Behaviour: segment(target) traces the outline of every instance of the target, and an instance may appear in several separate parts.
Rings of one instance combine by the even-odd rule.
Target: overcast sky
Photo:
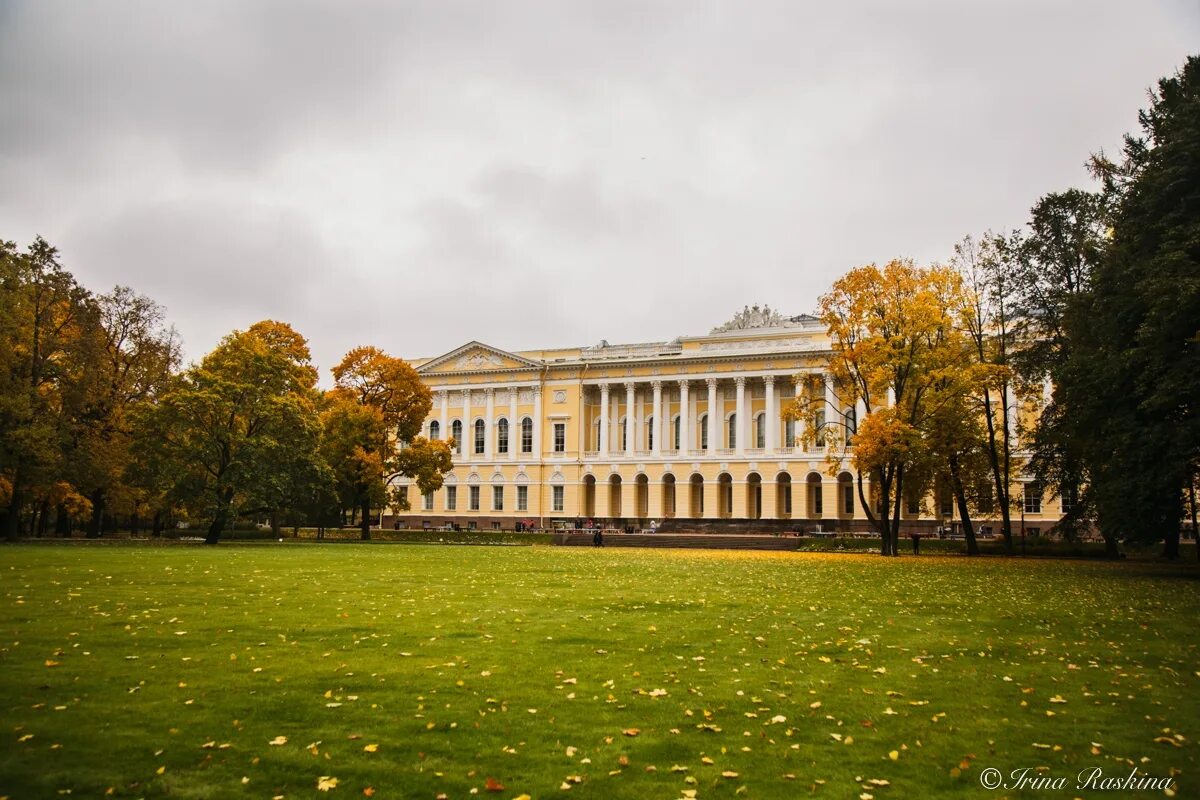
[[[834,278],[852,266],[899,256],[939,261],[964,234],[1020,225],[1039,194],[1085,183],[1088,153],[1118,147],[1155,80],[1176,70],[1200,41],[1198,0],[1147,2],[696,3],[552,2],[387,3],[307,2],[68,2],[0,0],[0,237],[26,244],[38,233],[60,248],[65,266],[94,291],[125,283],[163,303],[195,359],[227,332],[266,317],[289,321],[308,338],[324,374],[352,345],[373,344],[402,356],[432,356],[475,338],[508,349],[652,340],[706,332],[748,303],[765,302],[790,314],[809,311]]]

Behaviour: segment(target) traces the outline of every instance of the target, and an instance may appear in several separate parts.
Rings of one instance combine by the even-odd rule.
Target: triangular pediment
[[[488,372],[492,371],[543,367],[542,363],[477,341],[473,341],[429,361],[417,368],[419,374],[450,372]]]

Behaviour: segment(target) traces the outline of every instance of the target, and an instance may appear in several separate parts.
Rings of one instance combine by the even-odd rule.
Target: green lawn
[[[887,560],[877,556],[571,548],[272,544],[201,546],[20,545],[0,547],[0,731],[0,797],[122,797],[374,797],[617,798],[825,797],[832,798],[1162,796],[1163,792],[1074,791],[1076,773],[1099,766],[1107,776],[1127,775],[1134,765],[1157,777],[1177,772],[1176,797],[1199,797],[1200,686],[1196,618],[1200,595],[1195,566],[922,556]],[[1064,791],[984,791],[980,772],[1040,766],[1070,781]],[[328,795],[316,789],[321,777],[338,779]]]

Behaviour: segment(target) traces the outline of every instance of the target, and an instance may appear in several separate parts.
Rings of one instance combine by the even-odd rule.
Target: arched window
[[[737,414],[735,413],[730,415],[728,422],[728,448],[732,449],[737,447]]]
[[[497,449],[498,453],[505,454],[509,453],[509,421],[505,418],[501,418],[497,424]]]
[[[705,450],[709,449],[708,429],[707,420],[707,414],[704,414],[699,417],[700,435],[700,449]]]
[[[796,447],[796,422],[792,419],[787,419],[785,425],[785,447]]]
[[[652,450],[654,446],[654,425],[655,419],[652,417],[646,420],[647,440],[647,448]]]
[[[766,418],[765,414],[761,413],[756,416],[755,423],[756,432],[755,435],[756,442],[755,447],[760,448],[765,448]]]
[[[679,450],[681,446],[681,417],[675,416],[673,423],[673,449]]]
[[[456,445],[460,452],[465,452],[462,434],[462,421],[455,419],[451,425],[451,436],[456,443]]]
[[[440,439],[441,430],[440,429],[440,421],[435,420],[430,423],[429,430],[429,438],[436,441]]]
[[[533,423],[531,419],[527,417],[521,421],[521,453],[533,453]]]
[[[474,427],[474,454],[483,454],[485,450],[486,434],[486,423],[482,420],[476,420]]]

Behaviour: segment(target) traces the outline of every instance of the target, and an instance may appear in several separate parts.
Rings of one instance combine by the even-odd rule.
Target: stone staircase
[[[792,551],[797,549],[807,540],[792,536],[741,534],[682,533],[676,534],[668,533],[638,534],[606,533],[603,538],[604,547],[682,548],[699,549],[766,550]],[[554,539],[556,545],[593,547],[592,531],[571,532],[565,533],[556,533]]]

